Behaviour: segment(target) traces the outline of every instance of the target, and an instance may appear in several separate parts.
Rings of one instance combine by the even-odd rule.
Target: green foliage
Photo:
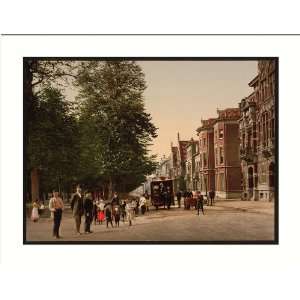
[[[113,184],[116,190],[128,192],[144,182],[146,175],[151,173],[156,169],[155,156],[150,156],[147,149],[156,135],[157,128],[153,125],[150,114],[146,113],[143,98],[143,94],[146,87],[144,75],[141,69],[134,61],[103,61],[81,62],[51,61],[41,61],[28,59],[24,61],[24,101],[27,118],[27,168],[29,173],[34,167],[39,169],[41,187],[43,191],[49,192],[54,188],[70,191],[70,185],[79,182],[89,188],[105,186],[112,190]],[[66,83],[70,86],[70,79],[74,80],[79,92],[76,109],[74,103],[65,100],[60,85]]]
[[[34,120],[29,128],[27,153],[28,163],[27,165],[29,169],[37,167],[41,170],[42,178],[42,186],[48,191],[54,188],[63,188],[76,178],[76,164],[78,160],[79,152],[78,133],[78,125],[75,116],[70,113],[70,104],[66,102],[60,91],[54,88],[45,88],[40,92],[39,96],[34,98],[36,102],[35,109]]]
[[[80,92],[79,98],[81,102],[80,128],[81,136],[81,170],[85,170],[84,174],[101,178],[106,178],[116,183],[116,189],[123,189],[128,191],[143,182],[145,174],[150,174],[155,168],[154,158],[148,155],[147,147],[156,136],[156,129],[151,120],[151,116],[144,111],[143,93],[146,87],[144,76],[141,69],[135,62],[123,61],[94,62],[83,64],[77,82]]]

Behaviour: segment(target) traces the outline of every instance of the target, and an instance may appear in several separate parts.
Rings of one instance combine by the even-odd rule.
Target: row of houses
[[[156,177],[164,177],[174,179],[174,190],[198,190],[205,194],[210,190],[214,190],[218,198],[228,199],[239,198],[250,200],[267,200],[272,201],[274,197],[275,179],[275,143],[276,139],[275,124],[276,61],[272,60],[258,61],[258,74],[248,85],[254,89],[249,96],[241,100],[238,107],[217,110],[217,117],[201,120],[201,125],[196,129],[197,139],[181,140],[178,132],[176,144],[171,143],[170,155],[162,158],[156,173]]]

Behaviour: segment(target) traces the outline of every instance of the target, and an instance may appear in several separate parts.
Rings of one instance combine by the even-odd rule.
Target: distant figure
[[[125,222],[126,212],[126,200],[122,200],[121,203],[120,207],[122,220],[123,220],[123,224]]]
[[[141,213],[144,215],[146,211],[146,203],[147,201],[144,195],[143,194],[140,198],[140,202],[139,200],[140,203]]]
[[[84,207],[85,223],[85,233],[92,233],[92,231],[90,230],[91,222],[92,224],[93,214],[93,204],[92,195],[89,191],[88,193],[86,193],[83,206]]]
[[[119,227],[120,217],[120,207],[118,206],[114,206],[114,216],[115,226],[118,227]]]
[[[112,206],[116,205],[120,205],[120,201],[117,193],[115,192],[114,191],[113,197],[111,202]]]
[[[212,191],[209,191],[210,205],[212,206],[214,202],[215,195],[215,191],[214,190],[210,190]]]
[[[181,206],[181,200],[182,194],[180,190],[176,193],[176,195],[179,209]]]
[[[114,228],[112,221],[112,208],[110,204],[108,204],[105,209],[106,226],[108,229],[108,225],[110,222],[112,228],[113,226]]]
[[[167,187],[166,196],[166,204],[168,209],[170,209],[170,208],[172,201],[172,196],[170,187]]]
[[[59,231],[60,226],[62,217],[62,212],[64,208],[64,205],[62,200],[59,196],[58,192],[54,191],[53,192],[53,197],[50,199],[49,204],[49,209],[53,215],[53,223],[54,221],[53,228],[53,236],[57,238],[57,239],[60,238]]]
[[[37,222],[39,219],[39,202],[37,198],[32,204],[33,209],[32,207],[31,219],[33,222]]]
[[[135,211],[135,207],[133,203],[137,203],[134,200],[131,202],[128,200],[126,204],[125,210],[126,208],[126,213],[127,219],[129,223],[129,226],[132,226],[132,221],[134,217]]]
[[[135,201],[136,203],[135,209],[136,217],[139,213],[139,207],[140,201],[138,197]]]
[[[98,205],[98,220],[100,223],[101,224],[102,224],[105,218],[105,203],[103,199],[101,197]]]
[[[95,199],[93,203],[93,215],[94,225],[96,225],[97,221],[99,222],[98,218],[99,202],[99,201]]]
[[[146,191],[144,197],[145,195],[146,201],[146,209],[148,212],[151,205],[150,194],[149,196],[148,191]]]
[[[203,214],[204,216],[204,207],[203,203],[204,199],[203,195],[199,192],[197,195],[197,203],[196,205],[198,213],[197,212],[198,216],[201,208]]]
[[[81,193],[81,188],[78,186],[77,185],[76,192],[73,196],[71,202],[71,208],[73,213],[74,221],[75,219],[76,232],[79,236],[81,234],[80,230],[81,222],[81,218],[84,212],[83,203],[83,197]]]

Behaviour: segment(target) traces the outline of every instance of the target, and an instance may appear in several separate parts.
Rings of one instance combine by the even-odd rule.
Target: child
[[[32,210],[31,219],[33,222],[37,222],[39,219],[39,214],[38,209],[39,211],[39,205],[38,200],[37,200],[33,202],[32,206],[33,206]]]
[[[105,204],[104,200],[101,198],[98,205],[98,220],[100,223],[101,224],[102,224],[105,218],[104,210]]]

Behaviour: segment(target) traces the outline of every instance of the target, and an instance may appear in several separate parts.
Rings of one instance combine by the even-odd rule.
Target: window
[[[224,163],[224,152],[222,147],[221,146],[219,151],[220,155],[220,161],[219,159],[221,165],[222,164]]]
[[[206,138],[203,138],[203,146],[207,145],[206,144]]]
[[[218,165],[218,148],[215,148],[215,164]]]
[[[219,129],[219,139],[223,139],[223,135],[224,135],[223,129]]]

